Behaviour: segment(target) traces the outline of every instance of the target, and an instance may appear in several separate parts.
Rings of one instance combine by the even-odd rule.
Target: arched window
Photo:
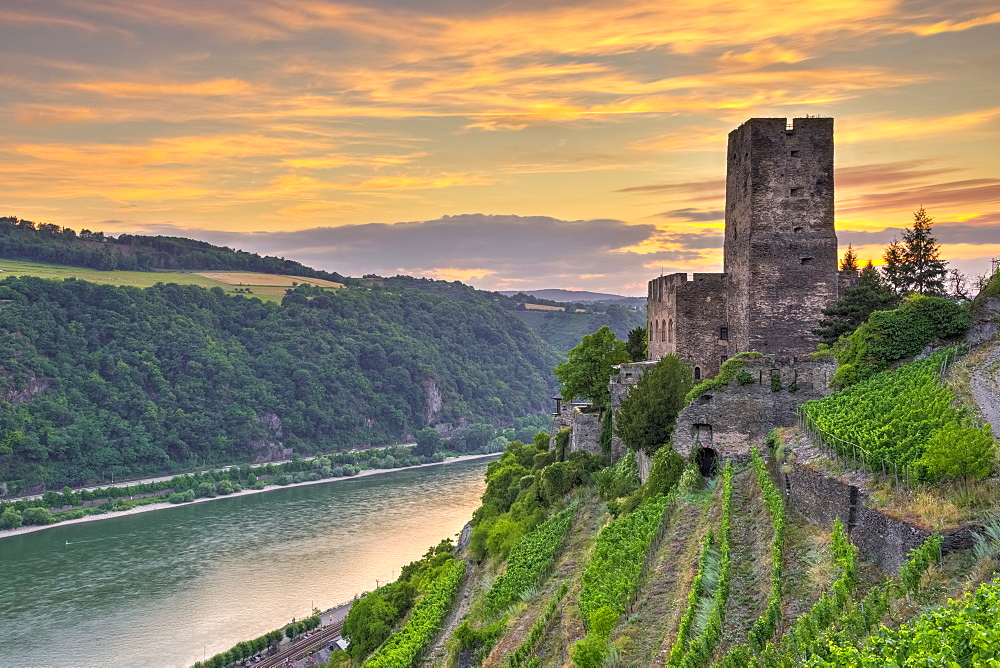
[[[661,323],[661,341],[667,341],[667,323],[664,319]]]
[[[694,379],[697,380],[701,380],[701,369],[699,366],[695,366],[694,371]]]
[[[667,328],[667,341],[672,344],[673,341],[673,323],[672,319],[670,319]]]

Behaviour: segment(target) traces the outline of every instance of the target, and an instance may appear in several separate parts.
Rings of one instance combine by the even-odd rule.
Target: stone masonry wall
[[[610,397],[610,404],[612,412],[612,421],[623,400],[646,372],[656,365],[656,361],[647,361],[619,365],[615,366],[609,383]],[[613,431],[611,451],[611,464],[615,463],[626,455],[626,447],[624,441]]]
[[[874,507],[866,491],[850,482],[829,475],[798,462],[794,462],[777,473],[779,488],[785,490],[788,506],[824,529],[831,528],[835,519],[840,519],[852,541],[863,555],[876,563],[885,571],[895,574],[906,561],[911,550],[921,545],[933,532],[892,516]],[[973,546],[972,531],[978,527],[957,527],[943,532],[942,554]]]
[[[723,357],[728,356],[728,341],[722,338],[723,333],[728,337],[726,278],[725,274],[709,273],[692,274],[676,273],[656,278],[649,282],[647,302],[647,330],[649,334],[649,358],[654,361],[674,352],[697,369],[697,375],[705,379],[716,374]]]
[[[596,454],[601,454],[600,440],[602,412],[599,411],[592,413],[581,410],[590,408],[590,403],[561,402],[558,413],[553,414],[553,423],[550,435],[550,448],[554,448],[555,438],[559,431],[566,429],[572,430],[568,447],[569,452],[582,450]]]
[[[679,415],[673,438],[673,448],[682,455],[689,456],[698,445],[714,448],[721,459],[746,459],[752,446],[761,446],[770,428],[795,425],[797,420],[796,407],[805,401],[830,394],[829,383],[835,369],[835,363],[802,358],[779,361],[769,356],[747,361],[743,369],[753,378],[751,383],[742,386],[735,378],[727,386],[706,393],[692,401]],[[780,391],[772,391],[771,375],[776,374],[780,383]]]
[[[837,241],[834,229],[833,118],[797,118],[790,129],[785,118],[751,119],[729,134],[726,224],[724,263],[729,282],[730,355],[746,350],[790,356],[813,350],[818,340],[811,332],[822,316],[821,310],[836,304],[841,286],[837,266]]]
[[[602,427],[603,412],[586,413],[576,410],[572,417],[572,432],[569,447],[569,452],[583,451],[598,455],[602,453],[600,438]]]

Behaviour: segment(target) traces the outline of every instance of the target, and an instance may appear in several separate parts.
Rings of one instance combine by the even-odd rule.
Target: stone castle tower
[[[795,118],[790,126],[785,118],[754,118],[730,133],[727,159],[726,212],[723,274],[670,274],[649,281],[647,304],[650,360],[675,352],[694,366],[697,379],[713,376],[727,357],[750,350],[785,358],[814,350],[818,339],[810,332],[818,326],[822,310],[835,304],[839,297],[838,245],[834,225],[833,118]]]

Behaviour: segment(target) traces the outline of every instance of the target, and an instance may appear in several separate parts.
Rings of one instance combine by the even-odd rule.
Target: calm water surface
[[[323,610],[397,576],[400,566],[420,557],[431,545],[460,531],[480,502],[488,458],[468,461],[175,507],[165,510],[66,526],[0,540],[0,666],[99,666],[130,667],[185,666],[308,614],[313,605]]]

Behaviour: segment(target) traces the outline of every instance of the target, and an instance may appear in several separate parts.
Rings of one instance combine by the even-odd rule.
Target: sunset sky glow
[[[0,213],[80,229],[181,235],[288,258],[349,275],[406,273],[462,281],[487,289],[558,287],[644,295],[646,280],[663,271],[721,271],[726,134],[749,117],[833,116],[836,120],[837,229],[843,247],[852,242],[863,258],[876,257],[921,204],[932,215],[945,258],[968,273],[984,273],[1000,251],[1000,16],[996,0],[928,2],[853,0],[709,2],[690,0],[555,1],[370,0],[363,2],[222,0],[0,0]]]

